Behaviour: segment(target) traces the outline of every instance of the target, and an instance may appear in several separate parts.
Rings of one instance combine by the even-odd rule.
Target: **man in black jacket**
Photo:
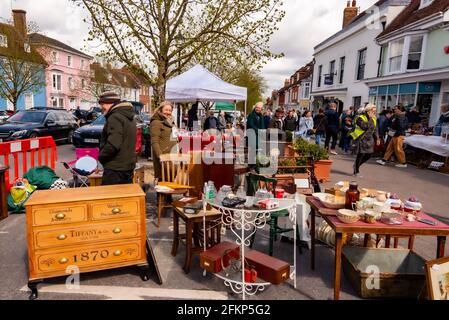
[[[136,126],[134,109],[132,104],[128,102],[122,102],[117,94],[113,92],[106,92],[100,96],[99,102],[106,119],[106,123],[103,129],[100,145],[99,161],[103,165],[104,169],[102,185],[107,185],[130,184],[133,180],[134,171],[137,161],[137,156],[135,151],[136,143]]]
[[[336,103],[332,103],[329,105],[329,109],[326,113],[327,122],[326,123],[326,137],[325,146],[329,151],[329,147],[331,139],[332,137],[332,143],[330,153],[334,155],[337,155],[336,148],[338,136],[338,134],[340,126],[340,121],[338,112],[336,111],[337,107]]]
[[[292,109],[291,109],[288,114],[286,118],[284,120],[284,130],[287,131],[296,132],[297,130],[298,124],[298,120],[295,115],[296,115],[295,111]]]

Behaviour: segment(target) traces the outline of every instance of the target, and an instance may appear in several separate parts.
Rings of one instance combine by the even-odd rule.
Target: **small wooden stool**
[[[175,207],[173,211],[173,243],[171,255],[176,258],[180,240],[185,238],[186,250],[186,257],[184,267],[184,271],[187,275],[191,269],[192,259],[194,254],[200,254],[204,249],[203,240],[203,215],[202,211],[197,214],[188,214],[184,213],[183,208],[177,208]],[[206,248],[209,248],[221,242],[221,218],[222,214],[216,209],[206,210]],[[185,222],[186,228],[186,234],[179,234],[179,219],[181,219]]]

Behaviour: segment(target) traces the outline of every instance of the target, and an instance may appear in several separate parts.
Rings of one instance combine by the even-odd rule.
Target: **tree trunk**
[[[166,63],[161,61],[158,67],[158,76],[156,82],[154,86],[154,89],[155,103],[157,107],[161,102],[165,101],[166,81],[167,81],[166,77],[167,73]]]

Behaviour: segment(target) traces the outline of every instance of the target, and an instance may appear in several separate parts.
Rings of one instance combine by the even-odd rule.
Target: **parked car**
[[[103,128],[106,122],[106,119],[104,115],[102,115],[90,124],[84,126],[75,131],[73,137],[73,143],[76,148],[95,148],[99,147]],[[142,141],[141,137],[142,133],[142,128],[144,125],[139,115],[136,115],[135,117],[137,125],[137,143],[136,150],[139,154],[141,151],[141,147]]]
[[[0,123],[2,123],[6,121],[10,116],[11,115],[6,112],[8,111],[0,111]]]
[[[74,131],[78,129],[77,123],[70,112],[62,109],[44,108],[35,108],[37,109],[23,110],[17,112],[2,124],[0,124],[0,141],[12,141],[47,136],[52,136],[56,142],[62,142],[73,143],[73,137]]]

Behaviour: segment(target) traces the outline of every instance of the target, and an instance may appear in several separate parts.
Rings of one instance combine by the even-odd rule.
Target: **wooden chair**
[[[270,227],[269,236],[269,255],[273,256],[274,241],[277,240],[277,236],[289,232],[294,231],[294,229],[292,228],[287,229],[279,227],[278,222],[279,218],[286,217],[290,216],[288,210],[282,210],[277,212],[271,213],[271,217],[268,223]],[[275,194],[277,184],[277,180],[273,178],[269,178],[262,175],[250,174],[248,178],[249,195],[254,196],[256,191],[260,188],[264,188],[271,192]],[[251,239],[251,243],[250,247],[252,248],[256,235],[255,231]],[[300,237],[298,228],[296,230],[297,234],[297,238],[299,242]],[[298,246],[299,252],[302,254],[301,246]]]
[[[162,179],[157,183],[163,185],[164,183],[175,184],[186,188],[173,188],[173,191],[165,191],[157,192],[158,204],[158,220],[157,227],[159,227],[162,213],[165,208],[172,208],[172,204],[167,203],[167,198],[176,195],[180,195],[187,196],[191,187],[185,187],[189,185],[189,181],[188,166],[190,162],[190,155],[167,154],[169,155],[161,155],[160,159],[162,170]]]

